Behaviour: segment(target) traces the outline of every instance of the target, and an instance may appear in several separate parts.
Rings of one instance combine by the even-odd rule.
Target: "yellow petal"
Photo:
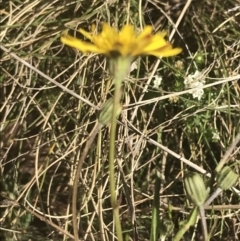
[[[61,41],[65,44],[78,49],[84,53],[88,52],[101,53],[102,53],[102,51],[98,49],[95,45],[82,41],[74,37],[73,37],[65,32],[63,32],[61,36]]]
[[[148,55],[153,55],[157,57],[167,57],[176,55],[182,52],[182,49],[180,48],[172,48],[174,49],[162,50],[157,51],[148,52]]]
[[[140,42],[140,40],[145,38],[149,36],[151,36],[152,32],[152,30],[153,30],[151,26],[146,26],[143,30],[138,36],[137,38]]]
[[[132,25],[127,25],[123,27],[119,34],[119,38],[131,39],[135,39],[135,33],[134,29]]]
[[[111,38],[117,36],[118,34],[115,28],[110,27],[109,25],[105,23],[106,24],[103,24],[102,34],[101,32],[100,36],[102,36],[104,38]]]
[[[171,44],[167,42],[164,38],[157,36],[152,36],[151,40],[150,40],[148,45],[144,48],[144,51],[152,51],[156,49],[158,49],[169,45]]]
[[[77,30],[87,38],[91,40],[92,40],[93,37],[92,34],[91,34],[83,29],[79,28],[81,29]]]

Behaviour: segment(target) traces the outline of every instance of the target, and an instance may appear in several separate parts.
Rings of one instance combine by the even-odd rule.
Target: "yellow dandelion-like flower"
[[[81,52],[85,53],[90,52],[99,54],[103,54],[109,57],[113,57],[117,55],[129,57],[134,57],[142,55],[152,55],[158,57],[166,57],[175,55],[179,54],[183,50],[180,48],[173,48],[171,44],[164,39],[166,32],[157,33],[153,35],[152,32],[153,30],[151,26],[146,26],[140,34],[136,33],[132,25],[125,25],[119,33],[115,28],[110,27],[108,24],[104,23],[101,33],[97,35],[92,33],[87,32],[83,29],[79,29],[79,32],[89,39],[92,43],[83,41],[79,39],[68,34],[67,31],[64,31],[61,36],[61,41],[65,44],[80,50]]]

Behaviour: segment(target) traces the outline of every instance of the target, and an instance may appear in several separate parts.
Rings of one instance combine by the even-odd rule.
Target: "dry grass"
[[[151,227],[153,195],[155,190],[156,170],[161,172],[160,209],[160,220],[171,217],[175,226],[172,236],[179,228],[179,222],[185,219],[192,208],[186,197],[182,181],[185,171],[192,170],[214,174],[214,169],[240,130],[239,43],[240,21],[239,16],[238,1],[231,0],[217,1],[203,0],[200,7],[198,1],[188,1],[184,4],[179,1],[143,1],[140,9],[137,1],[28,1],[2,1],[0,39],[1,43],[0,58],[1,62],[0,89],[0,152],[1,196],[2,203],[0,220],[1,226],[1,240],[71,240],[72,231],[70,202],[75,163],[79,160],[84,144],[96,121],[99,107],[112,93],[112,81],[108,73],[108,65],[104,56],[84,55],[75,50],[63,45],[59,40],[60,32],[68,27],[73,32],[80,26],[88,30],[93,23],[100,28],[102,22],[108,22],[120,27],[128,21],[139,29],[142,25],[151,24],[157,31],[166,29],[175,46],[180,46],[185,50],[177,57],[161,60],[151,57],[140,58],[136,60],[137,68],[129,73],[124,83],[124,108],[120,117],[117,131],[116,152],[116,181],[124,239],[149,240]],[[85,162],[79,186],[80,236],[83,240],[112,240],[114,231],[109,194],[108,163],[109,127],[105,127],[98,135]],[[214,207],[205,210],[208,224],[213,240],[239,240],[239,194],[229,190],[221,194],[214,202]],[[194,99],[184,85],[184,79],[198,69],[204,74],[200,78],[205,78],[204,93],[200,101]],[[239,174],[239,147],[228,157],[229,165]],[[200,221],[195,229],[190,229],[183,240],[201,240]],[[156,75],[161,75],[163,79],[160,88],[154,88],[153,82]],[[168,203],[173,206],[169,212]]]

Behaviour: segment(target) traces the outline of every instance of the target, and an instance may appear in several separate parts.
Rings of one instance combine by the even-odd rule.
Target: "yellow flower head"
[[[152,35],[152,30],[153,30],[151,26],[146,26],[140,34],[136,34],[132,25],[125,25],[120,32],[106,24],[103,24],[102,32],[98,35],[91,33],[86,32],[85,30],[81,29],[78,31],[82,34],[87,38],[91,40],[92,43],[86,42],[76,38],[70,35],[65,31],[61,34],[61,41],[65,44],[78,49],[84,53],[89,52],[100,54],[103,54],[109,57],[115,56],[117,55],[129,57],[134,57],[142,55],[153,55],[157,57],[166,57],[175,55],[179,54],[183,50],[180,48],[172,48],[172,45],[164,39],[166,32],[163,32]]]

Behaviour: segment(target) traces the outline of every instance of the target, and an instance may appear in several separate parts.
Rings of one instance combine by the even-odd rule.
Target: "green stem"
[[[114,167],[115,151],[116,129],[116,115],[118,111],[121,98],[121,88],[122,82],[126,75],[131,63],[131,58],[118,56],[119,57],[111,59],[110,62],[110,73],[114,76],[115,92],[114,90],[113,107],[111,121],[110,141],[109,160],[109,168],[110,188],[111,202],[113,210],[113,217],[115,224],[116,228],[116,232],[118,241],[123,241],[121,224],[119,214],[119,209],[116,196],[115,179]]]
[[[116,197],[115,180],[114,175],[115,177],[114,169],[115,149],[116,129],[116,114],[119,102],[120,102],[121,94],[121,83],[120,81],[116,81],[115,85],[115,89],[113,103],[113,111],[111,123],[110,140],[109,162],[109,170],[110,184],[110,188],[111,202],[113,210],[113,217],[115,222],[118,241],[122,241],[122,232],[119,214],[119,209]]]
[[[195,225],[198,213],[198,206],[195,206],[191,212],[189,216],[187,221],[181,226],[179,231],[177,233],[173,240],[174,241],[180,241],[185,233],[186,232],[187,232],[190,227]]]
[[[155,172],[157,172],[155,184],[154,196],[152,212],[152,221],[151,228],[150,241],[157,241],[157,238],[159,230],[159,211],[160,207],[159,199],[160,187],[161,183],[160,174],[158,170]]]
[[[204,241],[208,241],[209,239],[208,233],[206,220],[205,213],[203,205],[202,205],[200,206],[199,207],[199,212],[201,219],[203,233],[204,237]]]

